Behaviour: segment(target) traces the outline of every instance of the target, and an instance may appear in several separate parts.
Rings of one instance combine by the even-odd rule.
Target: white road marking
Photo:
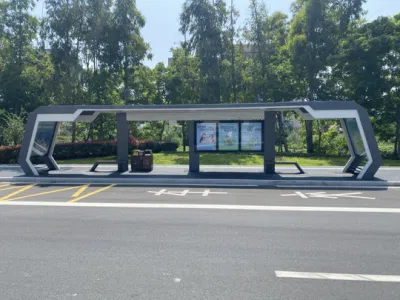
[[[350,198],[363,199],[374,200],[377,198],[373,197],[371,197],[359,196],[362,195],[362,192],[344,193],[339,193],[327,194],[327,192],[311,192],[304,193],[296,191],[297,192],[295,192],[291,194],[281,194],[281,196],[286,197],[295,196],[299,196],[304,199],[313,198],[337,199],[340,198]]]
[[[357,274],[350,274],[328,273],[324,273],[302,272],[295,272],[279,271],[275,271],[276,277],[281,278],[309,279],[326,280],[334,280],[357,281],[362,281],[385,282],[400,282],[400,276],[384,275],[379,275]]]
[[[385,190],[389,188],[390,189],[394,188],[395,189],[400,188],[400,187],[377,186],[358,186],[356,181],[354,185],[346,186],[332,186],[316,185],[310,186],[307,188],[318,189],[326,189],[327,187],[331,189],[352,189],[350,190],[359,189],[361,190],[366,189],[380,189]],[[288,189],[295,189],[300,188],[298,189],[303,189],[305,188],[304,184],[303,186],[299,185],[278,185],[275,187],[279,188]]]
[[[203,194],[202,195],[203,197],[207,197],[209,195],[210,191],[211,190],[206,190],[208,189],[204,190]]]
[[[147,192],[156,195],[154,196],[166,195],[181,196],[185,196],[189,194],[200,194],[204,197],[208,197],[211,194],[225,195],[229,193],[225,192],[211,192],[211,190],[207,189],[202,192],[191,192],[190,190],[176,191],[169,191],[166,189],[161,189],[161,190],[157,192],[155,191],[149,191]]]
[[[156,195],[154,196],[159,196],[163,194],[165,191],[166,193],[166,189],[161,189],[161,190],[157,192],[149,191],[149,193],[153,193]]]
[[[280,195],[284,197],[295,196],[299,196],[304,199],[308,199],[308,197],[304,194],[301,192],[294,192],[296,193],[288,194],[282,194]]]
[[[182,192],[178,191],[169,191],[163,194],[169,195],[180,196],[184,197],[185,196],[189,193],[189,190],[183,190]]]
[[[304,193],[299,192],[295,192],[295,194],[299,195],[302,199],[303,198],[307,199],[308,197],[303,194]]]
[[[157,203],[91,203],[77,202],[73,203],[69,202],[53,202],[13,201],[11,202],[0,202],[0,206],[37,206],[60,207],[77,207],[100,208],[138,208],[171,209],[195,209],[218,210],[230,210],[253,211],[275,211],[298,212],[327,212],[360,213],[377,213],[400,214],[400,208],[382,208],[360,207],[320,207],[298,206],[263,206],[241,205],[222,205],[200,204],[179,204]]]

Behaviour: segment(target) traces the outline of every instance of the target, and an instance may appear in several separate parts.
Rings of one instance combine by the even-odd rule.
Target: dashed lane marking
[[[67,202],[69,203],[73,203],[79,201],[88,197],[99,193],[109,189],[115,186],[115,184],[113,184],[99,189],[92,192],[76,198],[69,201]]]
[[[0,198],[0,201],[8,201],[6,200],[10,201],[10,197],[11,199],[12,197],[17,195],[33,187],[34,185],[35,184],[31,185],[25,186],[14,192]]]
[[[8,183],[6,184],[0,184],[0,188],[10,186],[10,184]]]
[[[384,282],[400,282],[400,276],[386,275],[379,275],[357,274],[351,274],[329,273],[300,272],[275,271],[276,277],[281,278],[305,279],[328,280],[356,281]]]

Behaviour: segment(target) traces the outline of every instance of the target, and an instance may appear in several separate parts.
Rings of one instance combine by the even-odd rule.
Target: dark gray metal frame
[[[111,113],[116,114],[117,123],[118,153],[118,172],[127,172],[129,156],[128,149],[129,121],[177,120],[189,121],[189,172],[200,172],[200,156],[195,150],[195,120],[212,120],[217,118],[221,120],[256,120],[264,119],[264,167],[265,173],[275,173],[275,115],[277,111],[294,111],[306,120],[316,120],[337,119],[342,121],[349,118],[356,119],[367,155],[367,163],[357,175],[357,179],[372,179],[382,164],[382,160],[370,120],[367,112],[363,107],[352,101],[325,101],[301,102],[260,103],[248,104],[221,104],[199,105],[152,106],[58,106],[40,107],[29,115],[27,127],[20,152],[18,161],[23,171],[30,176],[38,176],[39,172],[35,168],[30,159],[34,140],[39,122],[58,122],[53,137],[57,135],[59,122],[93,122],[100,113]],[[351,155],[350,159],[343,171],[348,172],[354,165],[356,159],[354,150],[347,133],[346,126],[342,126],[347,140]],[[53,158],[53,154],[56,138],[54,138],[49,152],[44,160],[50,171],[59,169]]]

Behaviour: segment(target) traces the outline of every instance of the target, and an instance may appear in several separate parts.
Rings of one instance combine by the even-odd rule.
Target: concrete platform
[[[374,180],[366,181],[357,180],[350,174],[342,174],[342,167],[304,167],[305,174],[299,174],[295,167],[277,167],[277,173],[273,175],[264,174],[262,167],[238,166],[202,166],[200,173],[189,173],[187,166],[155,166],[153,171],[148,173],[143,172],[139,173],[128,172],[120,174],[116,172],[116,166],[100,166],[96,172],[89,172],[91,165],[62,165],[60,171],[53,171],[43,174],[39,177],[30,177],[24,176],[18,166],[0,166],[0,177],[2,181],[9,181],[13,183],[67,184],[119,184],[153,186],[167,185],[172,186],[245,186],[278,187],[290,186],[305,187],[369,187],[400,186],[400,168],[382,168]]]

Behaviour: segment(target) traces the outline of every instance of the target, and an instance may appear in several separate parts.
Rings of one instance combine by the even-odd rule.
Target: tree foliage
[[[145,59],[151,59],[150,46],[140,33],[146,24],[145,18],[137,8],[136,1],[116,0],[45,0],[46,14],[40,21],[31,14],[36,1],[31,0],[0,0],[0,108],[3,112],[1,121],[3,133],[2,144],[17,144],[25,121],[24,111],[30,112],[40,105],[73,104],[134,104],[149,105],[269,102],[299,100],[304,101],[327,100],[355,100],[369,110],[379,141],[391,144],[392,153],[400,155],[400,14],[369,21],[362,19],[364,0],[293,0],[291,17],[280,12],[269,12],[263,0],[248,0],[249,14],[243,28],[237,22],[240,12],[224,0],[185,0],[180,15],[180,30],[183,35],[181,44],[171,49],[171,58],[167,64],[161,62],[150,68],[144,64]],[[308,152],[343,153],[343,138],[336,123],[323,122],[307,123],[298,138],[288,132],[296,130],[289,125],[294,118],[290,115],[279,114],[277,120],[278,142],[280,149],[289,150],[287,136],[290,143],[304,136]],[[115,136],[116,126],[113,116],[100,116],[94,123],[63,126],[63,132],[72,132],[72,141],[79,139],[87,140],[108,139]],[[146,134],[156,139],[171,140],[173,136],[181,136],[165,122],[132,123],[132,132],[144,139]],[[8,122],[13,129],[7,127]]]

